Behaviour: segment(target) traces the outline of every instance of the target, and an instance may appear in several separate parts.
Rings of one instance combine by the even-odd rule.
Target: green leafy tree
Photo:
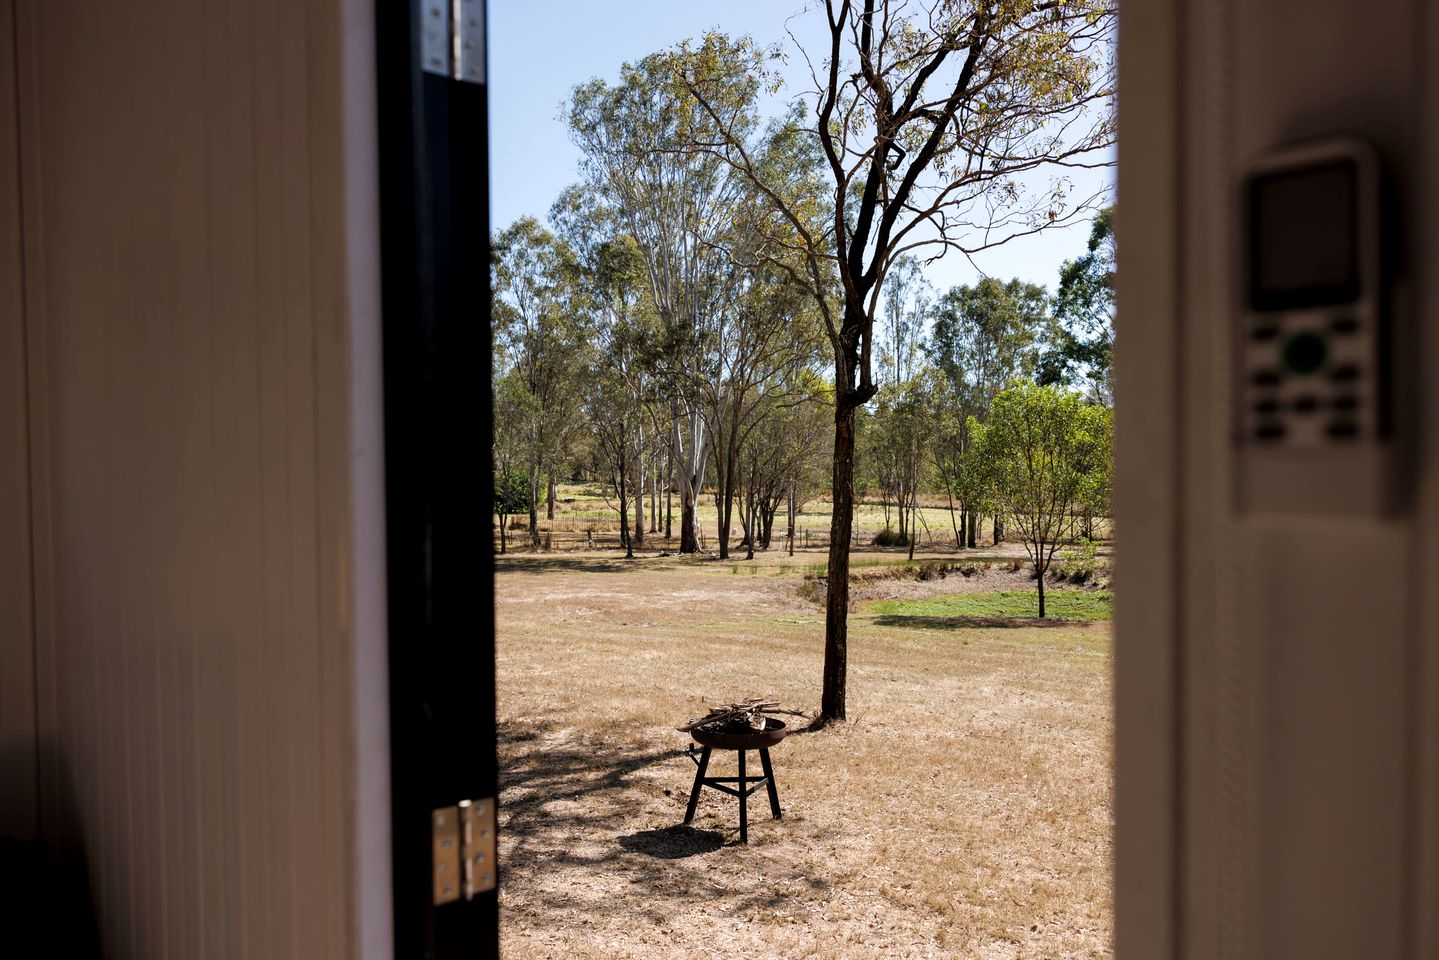
[[[1059,387],[1027,384],[1005,390],[995,398],[988,424],[972,421],[977,458],[983,462],[983,483],[1021,537],[1036,574],[1040,618],[1045,616],[1044,579],[1058,548],[1074,539],[1080,515],[1077,510],[1091,490],[1109,458],[1109,411]]]
[[[528,468],[532,423],[537,414],[537,406],[519,371],[511,369],[495,375],[492,381],[492,422],[493,426],[491,460],[494,473],[495,493],[493,508],[499,518],[501,554],[507,551],[508,516],[526,511],[531,502]],[[519,501],[513,485],[515,476],[521,478]]]
[[[494,471],[494,493],[493,510],[499,517],[500,540],[500,553],[505,554],[507,547],[506,529],[509,516],[523,512],[528,508],[530,493],[528,477],[524,471],[511,469]]]
[[[523,435],[527,473],[530,485],[529,519],[532,546],[539,546],[538,509],[542,482],[556,473],[577,436],[579,423],[571,414],[576,406],[582,344],[588,339],[576,301],[584,295],[574,284],[573,255],[566,245],[531,217],[523,217],[494,238],[493,286],[495,291],[492,319],[496,361],[502,374],[512,371],[531,399]]]
[[[1053,342],[1042,359],[1039,380],[1044,383],[1085,383],[1095,399],[1112,407],[1112,359],[1114,328],[1115,241],[1113,227],[1113,205],[1100,211],[1093,223],[1086,253],[1062,265],[1053,310],[1057,325]]]
[[[972,421],[987,422],[994,398],[1011,383],[1032,379],[1039,363],[1041,338],[1049,322],[1049,296],[1044,287],[1015,279],[1007,282],[986,278],[973,285],[953,287],[934,305],[929,354],[947,388],[939,394],[952,437],[936,437],[947,446],[940,452],[958,490],[974,493],[983,488],[966,482],[957,472],[971,446],[968,424]],[[961,495],[961,511],[965,544],[976,547],[978,519],[987,509],[972,495]],[[993,527],[995,544],[999,542],[1004,526],[998,517]]]
[[[909,546],[911,558],[917,531],[915,527],[920,487],[928,481],[928,439],[933,418],[926,386],[922,379],[916,378],[880,389],[870,416],[864,418],[860,446],[860,458],[871,461],[874,478],[881,492],[885,518],[885,529],[876,539],[876,544]],[[895,507],[897,531],[890,528],[890,503]]]

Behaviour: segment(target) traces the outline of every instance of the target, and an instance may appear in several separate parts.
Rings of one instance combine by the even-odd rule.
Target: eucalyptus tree
[[[951,410],[959,458],[969,446],[968,425],[970,421],[986,422],[993,399],[1012,383],[1033,378],[1038,367],[1044,334],[1050,325],[1049,310],[1050,298],[1044,287],[1015,279],[1005,282],[985,277],[972,286],[956,286],[941,297],[933,308],[929,355],[941,377],[949,383],[943,397],[957,407]],[[974,547],[979,514],[977,505],[961,498],[961,511],[967,520],[966,543]],[[1002,536],[1003,520],[996,516],[993,529],[996,544]],[[958,489],[973,489],[961,483]]]
[[[1078,533],[1080,516],[1076,509],[1095,490],[1109,471],[1111,427],[1109,410],[1060,387],[1022,384],[1001,392],[995,399],[988,424],[974,423],[975,445],[985,466],[987,486],[1020,535],[1037,577],[1039,617],[1045,617],[1044,579],[1056,551]]]
[[[598,447],[610,487],[615,495],[621,544],[627,560],[634,557],[635,540],[628,521],[629,498],[633,490],[631,477],[635,472],[636,461],[641,454],[627,416],[631,409],[630,388],[623,375],[601,350],[590,351],[590,364],[585,376],[582,397],[582,409]]]
[[[578,433],[579,423],[571,414],[575,407],[580,348],[587,338],[582,311],[574,301],[583,294],[572,285],[572,255],[568,247],[532,217],[521,218],[494,238],[493,283],[495,294],[492,319],[496,357],[503,373],[513,370],[532,400],[526,429],[527,471],[530,488],[529,512],[531,543],[538,547],[538,508],[542,478],[555,475]]]
[[[921,356],[921,344],[933,291],[923,274],[919,260],[913,256],[905,256],[896,260],[891,268],[884,287],[881,357],[884,374],[880,381],[893,385],[907,382],[916,372],[916,365]]]
[[[909,546],[911,559],[915,540],[919,490],[926,480],[929,449],[928,439],[932,431],[933,419],[927,388],[923,378],[913,377],[901,383],[882,387],[877,396],[871,417],[866,419],[864,451],[874,462],[875,478],[884,496],[886,527],[880,543]],[[898,530],[891,536],[888,507],[891,499],[896,507]]]
[[[788,514],[785,536],[789,550],[793,554],[796,512],[821,489],[826,475],[823,461],[830,405],[826,384],[814,368],[801,368],[790,372],[784,389],[768,392],[760,402],[766,409],[745,437],[735,475],[736,499],[741,505],[741,522],[751,558],[755,547],[770,549],[775,521],[782,507]]]
[[[506,553],[508,544],[507,528],[510,516],[526,510],[531,504],[531,486],[528,472],[531,424],[535,416],[535,401],[517,369],[511,369],[492,378],[492,431],[491,458],[494,486],[493,513],[498,517],[501,553]]]
[[[731,308],[723,311],[716,346],[717,367],[714,377],[706,382],[710,428],[716,444],[716,488],[720,558],[728,558],[735,493],[740,486],[741,452],[748,450],[750,476],[755,476],[755,452],[751,439],[768,421],[789,406],[809,399],[798,373],[812,368],[817,362],[820,342],[816,316],[803,291],[773,267],[737,268],[741,283]],[[772,450],[766,455],[775,466],[789,462],[783,453]],[[746,525],[746,540],[753,544],[752,530]]]
[[[715,33],[671,53],[671,73],[700,105],[709,123],[689,133],[694,152],[722,159],[756,186],[788,224],[798,263],[790,272],[816,299],[831,346],[835,388],[832,522],[826,605],[826,639],[820,723],[844,719],[847,664],[848,554],[853,518],[854,418],[877,391],[873,367],[875,319],[886,277],[898,258],[921,250],[967,254],[1080,217],[1098,198],[1074,196],[1065,167],[1103,165],[1113,140],[1113,0],[998,3],[987,0],[936,0],[903,4],[826,0],[824,42],[815,50],[800,49],[812,85],[797,97],[792,126],[815,145],[829,192],[821,210],[811,207],[809,184],[775,176],[758,162],[750,104],[737,96],[736,75],[752,75],[778,90],[777,52]],[[1035,188],[1035,180],[1049,172],[1050,181]]]
[[[573,282],[585,292],[576,304],[589,312],[590,346],[597,352],[585,374],[587,385],[598,376],[607,376],[605,401],[596,407],[594,395],[586,395],[592,429],[620,434],[601,442],[613,470],[616,457],[624,462],[626,487],[621,499],[621,525],[629,528],[629,498],[633,496],[633,528],[625,533],[625,544],[642,545],[644,534],[644,505],[646,490],[656,480],[652,462],[663,431],[655,415],[656,390],[661,359],[655,315],[647,302],[644,258],[634,238],[626,233],[615,211],[581,186],[567,189],[551,208],[550,219],[572,252]],[[603,422],[597,421],[592,411],[603,410]]]
[[[1062,264],[1053,309],[1058,328],[1054,346],[1042,360],[1040,375],[1041,382],[1061,383],[1078,381],[1085,383],[1093,399],[1112,407],[1113,393],[1111,372],[1114,330],[1115,239],[1113,229],[1113,205],[1100,210],[1093,223],[1085,254]]]
[[[745,185],[729,166],[717,157],[676,149],[703,118],[699,105],[676,88],[660,54],[623,66],[617,84],[595,79],[574,89],[564,108],[572,138],[582,151],[581,169],[589,186],[603,196],[642,254],[666,360],[661,375],[669,406],[669,436],[681,497],[680,553],[698,551],[694,512],[714,440],[704,406],[703,380],[716,374],[714,350],[735,276],[733,267],[718,240]],[[738,84],[736,123],[753,123],[753,105],[759,93],[756,79]]]
[[[957,548],[964,548],[968,543],[969,523],[967,501],[963,484],[966,467],[965,456],[967,450],[968,432],[958,387],[934,367],[929,367],[926,381],[930,419],[926,446],[937,480],[947,499],[952,530]]]

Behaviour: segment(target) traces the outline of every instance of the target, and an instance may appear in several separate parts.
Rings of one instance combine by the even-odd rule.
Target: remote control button
[[[1318,402],[1314,396],[1310,395],[1303,395],[1296,398],[1293,402],[1292,406],[1295,411],[1301,413],[1311,413],[1318,408]]]
[[[1334,410],[1348,411],[1355,410],[1358,406],[1359,402],[1358,397],[1351,395],[1342,395],[1334,398],[1331,404]]]
[[[1279,403],[1277,399],[1272,398],[1268,398],[1254,402],[1253,409],[1256,414],[1265,415],[1272,415],[1277,413],[1279,409]]]
[[[1338,439],[1346,439],[1355,437],[1358,432],[1358,428],[1355,423],[1348,421],[1339,421],[1329,424],[1326,431],[1329,436]]]
[[[1264,341],[1275,339],[1279,333],[1279,329],[1277,325],[1271,324],[1264,324],[1252,328],[1250,336],[1255,340]]]
[[[1334,368],[1331,372],[1330,377],[1333,381],[1340,382],[1345,382],[1357,380],[1359,376],[1359,370],[1357,366],[1353,364],[1342,364]]]
[[[1313,374],[1323,367],[1328,357],[1327,343],[1322,336],[1311,332],[1303,332],[1293,336],[1285,343],[1282,354],[1284,364],[1292,372],[1301,376]]]
[[[1258,439],[1266,441],[1277,441],[1285,436],[1286,430],[1282,424],[1274,423],[1265,423],[1256,428],[1253,435]]]
[[[1257,371],[1251,375],[1251,382],[1257,386],[1276,386],[1280,381],[1280,377],[1278,373],[1273,370],[1266,369]]]
[[[1329,325],[1329,329],[1336,334],[1348,335],[1357,332],[1359,325],[1358,321],[1352,316],[1341,316],[1331,319]]]

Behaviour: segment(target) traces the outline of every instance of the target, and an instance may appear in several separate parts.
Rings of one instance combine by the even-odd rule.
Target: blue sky
[[[573,87],[595,76],[616,79],[620,65],[715,27],[768,43],[785,39],[785,21],[802,9],[805,0],[727,0],[723,3],[689,0],[489,0],[489,52],[492,225],[499,230],[525,214],[543,218],[562,188],[576,181],[579,154],[558,117],[560,105]],[[1054,287],[1060,263],[1083,252],[1089,231],[1083,225],[1014,241],[975,257],[980,269],[1003,280],[1015,276]],[[951,253],[925,271],[939,289],[973,281],[978,274],[972,265]],[[823,11],[812,10],[793,21],[793,29],[803,40],[823,28]],[[1078,186],[1092,189],[1110,178],[1111,170],[1089,174]]]

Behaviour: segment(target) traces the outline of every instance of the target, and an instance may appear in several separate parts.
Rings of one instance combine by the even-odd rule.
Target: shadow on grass
[[[938,629],[980,628],[1046,628],[1082,626],[1096,621],[1063,619],[1055,617],[1039,618],[1035,617],[969,616],[938,616],[883,614],[872,616],[872,622],[877,625],[913,628]]]
[[[619,845],[625,849],[659,859],[678,859],[713,852],[720,849],[725,843],[725,836],[719,831],[698,829],[682,824],[665,828],[639,831],[619,838]]]
[[[495,567],[497,572],[513,572],[535,574],[562,572],[606,573],[632,571],[636,562],[646,558],[638,557],[634,560],[625,560],[622,556],[562,555],[505,554],[495,556]]]

